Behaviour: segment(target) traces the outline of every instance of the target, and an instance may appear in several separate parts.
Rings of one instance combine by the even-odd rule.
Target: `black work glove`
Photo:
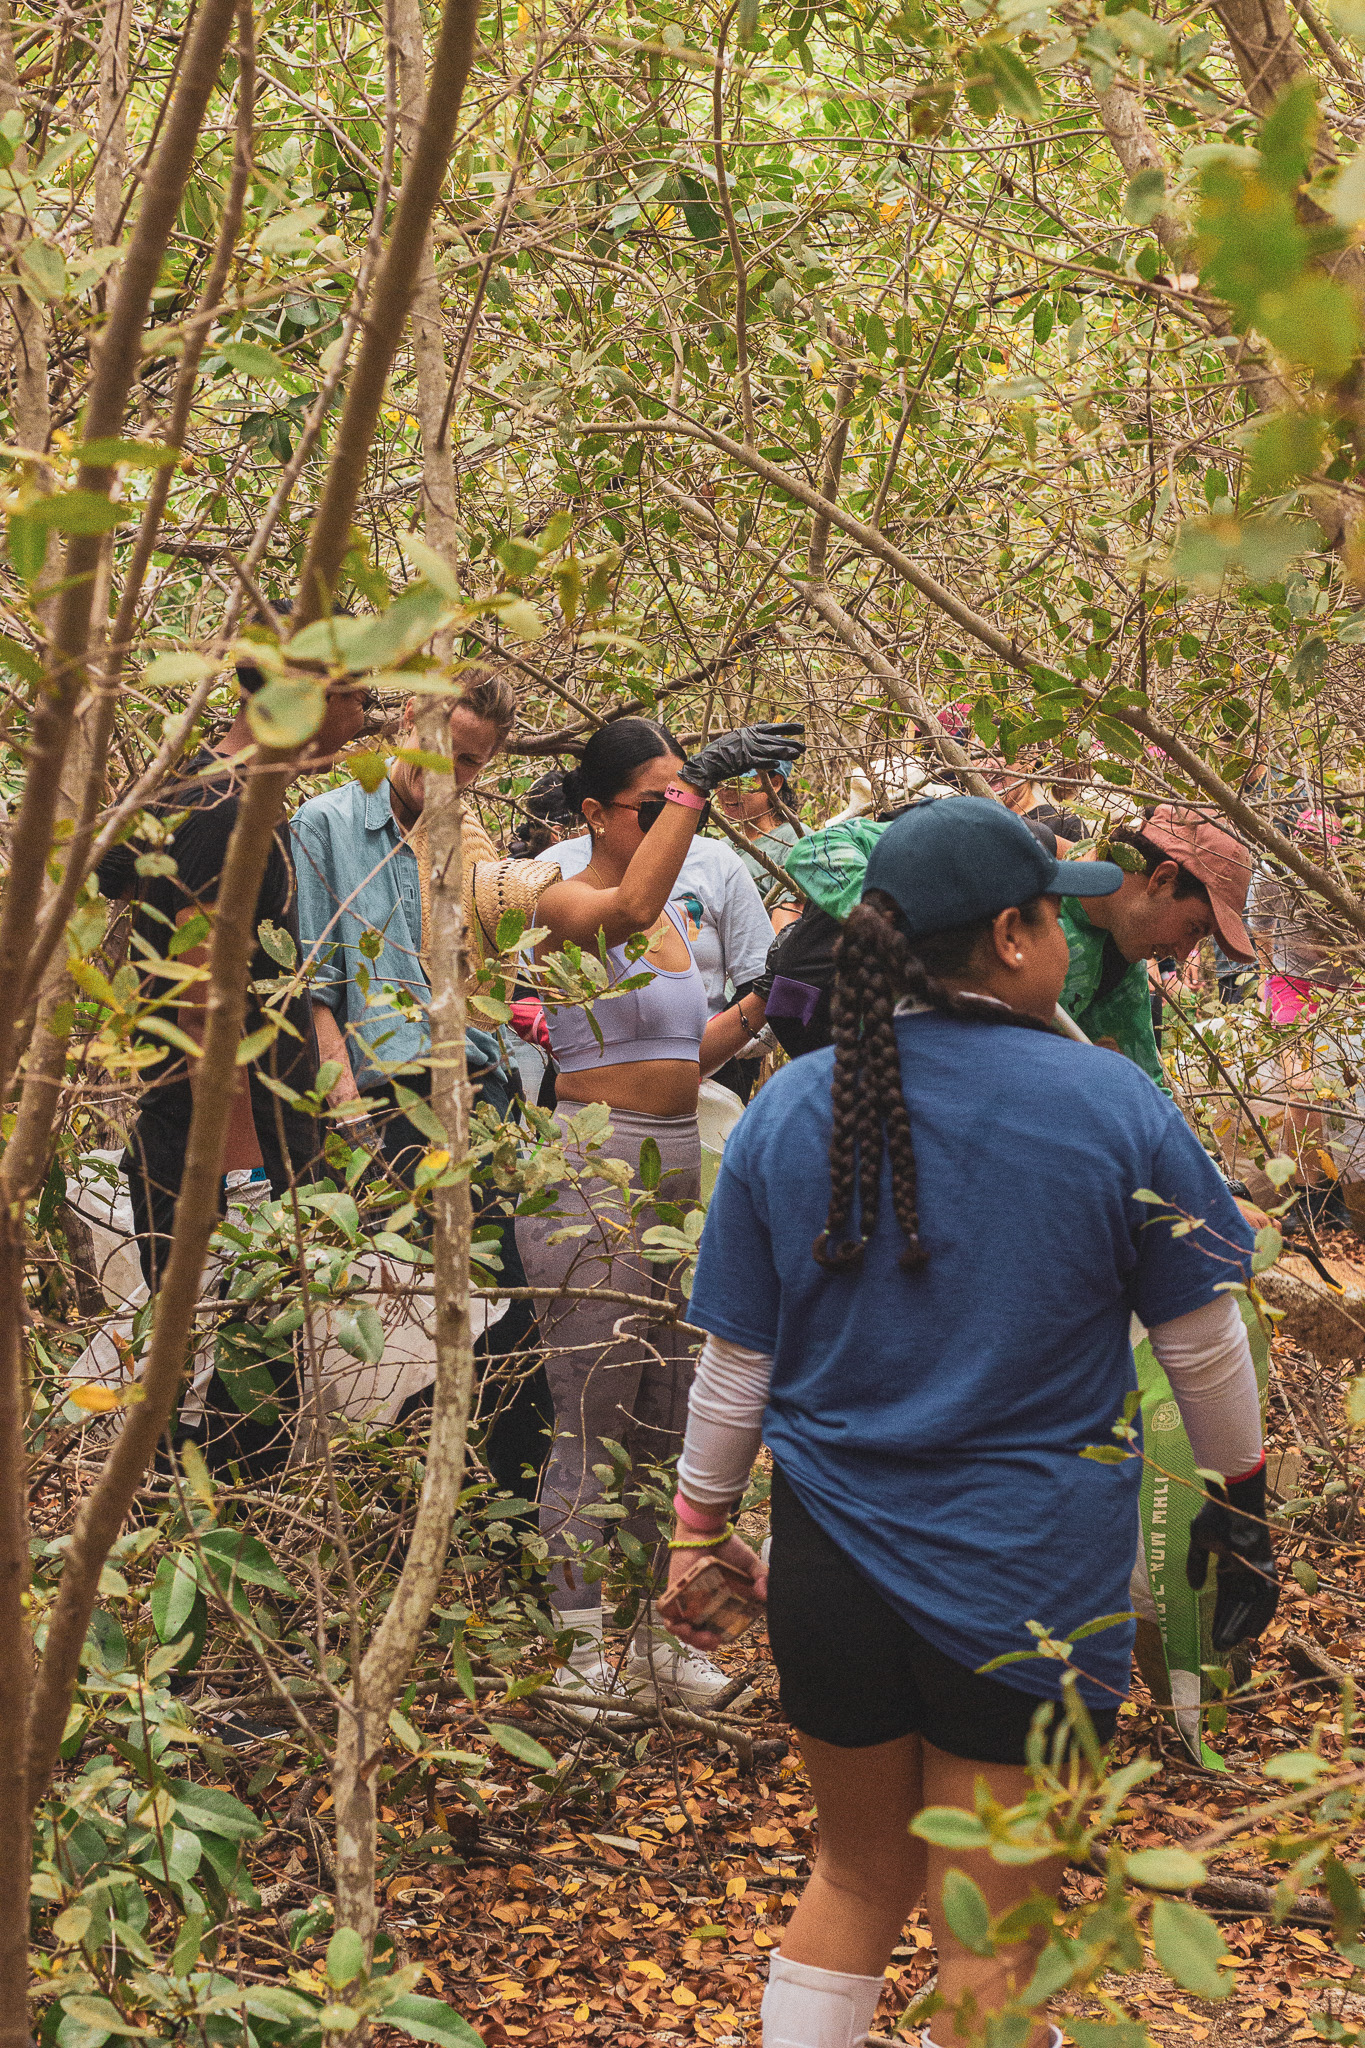
[[[685,761],[682,773],[689,784],[701,794],[708,797],[719,783],[734,777],[774,769],[779,763],[798,759],[805,751],[803,722],[791,721],[780,723],[755,723],[724,734],[711,741]]]
[[[1266,1476],[1264,1464],[1252,1476],[1211,1486],[1205,1503],[1191,1524],[1186,1566],[1188,1583],[1198,1591],[1206,1582],[1210,1553],[1218,1557],[1217,1596],[1212,1632],[1212,1647],[1223,1652],[1249,1637],[1260,1637],[1278,1609],[1279,1585],[1269,1529],[1266,1522]]]

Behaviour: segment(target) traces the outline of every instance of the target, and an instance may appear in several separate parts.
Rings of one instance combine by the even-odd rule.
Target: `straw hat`
[[[510,910],[523,912],[528,926],[534,924],[540,894],[562,877],[558,858],[553,855],[534,860],[502,858],[476,860],[466,873],[464,897],[466,930],[472,951],[481,957],[498,950],[496,936],[503,915]]]

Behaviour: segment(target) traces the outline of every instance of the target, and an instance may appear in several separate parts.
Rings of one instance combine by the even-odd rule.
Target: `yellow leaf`
[[[726,1898],[743,1898],[747,1890],[747,1883],[744,1876],[740,1875],[728,1879],[726,1885]]]
[[[665,1980],[666,1972],[656,1963],[649,1960],[638,1960],[627,1963],[627,1972],[640,1975],[648,1979],[661,1982]]]
[[[107,1413],[122,1405],[123,1397],[119,1390],[96,1382],[87,1382],[77,1387],[67,1396],[72,1405],[92,1413]]]
[[[823,359],[813,345],[809,345],[806,351],[806,358],[811,378],[818,381],[823,378],[825,373],[825,365]]]
[[[684,1984],[678,1984],[669,1994],[673,2003],[681,2007],[689,2007],[697,2004],[697,1994]]]
[[[895,220],[903,209],[905,202],[903,197],[896,202],[883,204],[879,209],[880,219],[885,224],[889,224]]]
[[[575,2023],[581,2025],[587,2023],[590,2017],[590,2006],[584,2001],[576,2007],[573,2017]]]
[[[442,1148],[432,1148],[426,1153],[422,1162],[424,1167],[434,1172],[442,1170],[448,1165],[450,1158],[449,1150]]]
[[[524,4],[519,4],[517,10],[517,26],[518,32],[524,32],[530,24],[531,18],[529,10]]]
[[[664,208],[658,218],[657,226],[660,231],[666,231],[671,225],[675,216],[675,208],[671,205]]]
[[[1316,1151],[1317,1159],[1330,1180],[1334,1181],[1339,1178],[1339,1169],[1332,1157],[1319,1147]]]

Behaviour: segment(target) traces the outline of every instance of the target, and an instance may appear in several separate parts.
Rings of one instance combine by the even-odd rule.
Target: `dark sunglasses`
[[[661,795],[648,797],[636,806],[614,800],[608,808],[622,808],[635,812],[641,832],[648,832],[663,814],[667,806],[667,799]],[[711,807],[709,799],[702,809],[696,830],[701,831],[709,822]]]

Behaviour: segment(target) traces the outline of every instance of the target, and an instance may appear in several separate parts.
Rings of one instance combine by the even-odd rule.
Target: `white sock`
[[[1063,2037],[1060,2029],[1054,2025],[1050,2029],[1048,2048],[1063,2048]],[[938,2048],[932,2039],[928,2028],[926,2027],[921,2037],[922,2048]]]
[[[604,1611],[600,1606],[569,1610],[560,1610],[551,1606],[551,1617],[558,1632],[574,1631],[577,1637],[590,1639],[576,1642],[572,1655],[583,1653],[590,1656],[594,1650],[601,1652],[604,1641]]]
[[[762,2003],[762,2048],[862,2048],[885,1986],[883,1978],[841,1973],[792,1962],[776,1951],[771,1955],[769,1977]]]

